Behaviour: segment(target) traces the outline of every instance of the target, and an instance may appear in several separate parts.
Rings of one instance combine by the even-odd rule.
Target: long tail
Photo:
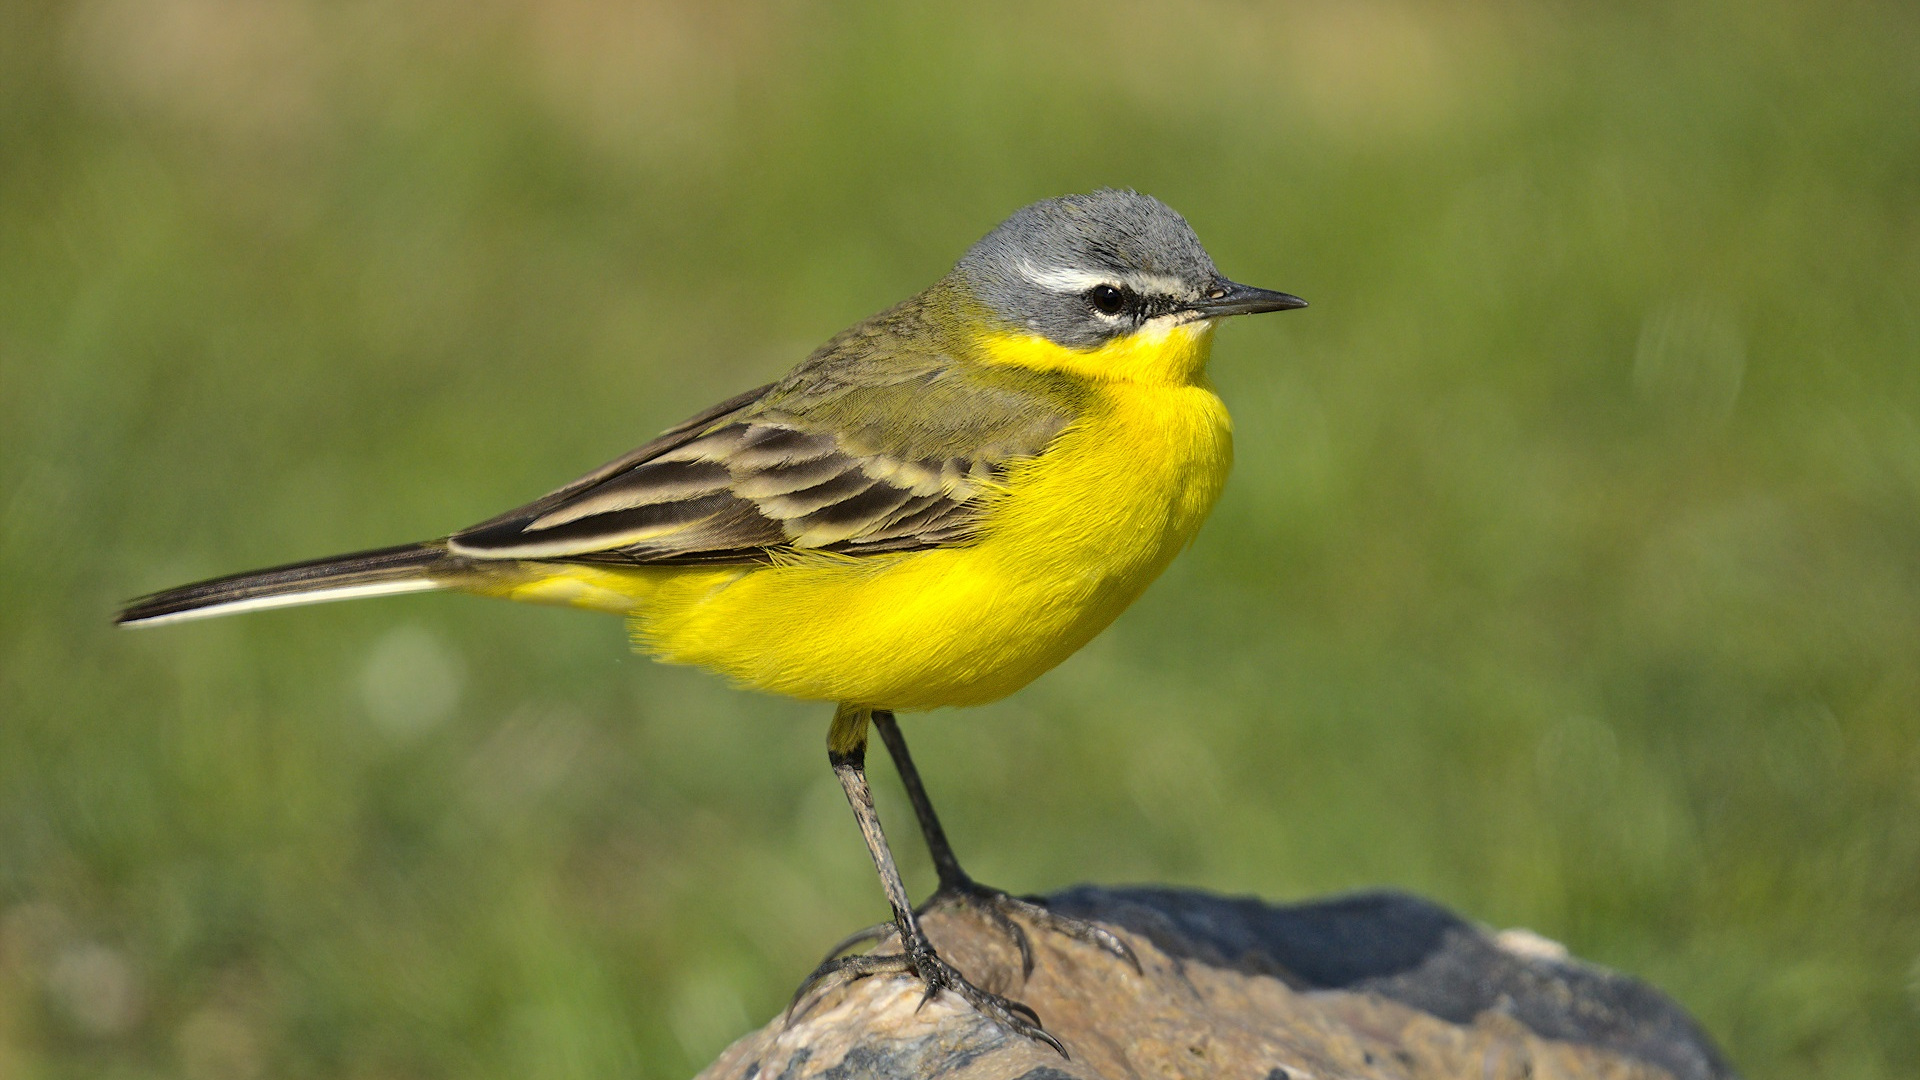
[[[223,577],[149,595],[130,602],[115,618],[118,625],[148,626],[235,613],[352,598],[446,588],[471,561],[448,552],[443,545],[434,543],[405,545],[338,556]]]

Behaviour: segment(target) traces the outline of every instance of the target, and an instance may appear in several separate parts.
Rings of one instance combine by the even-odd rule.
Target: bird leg
[[[1034,962],[1030,940],[1023,927],[1012,916],[1017,914],[1041,927],[1101,949],[1141,971],[1139,959],[1124,941],[1096,923],[1059,914],[1047,908],[1042,897],[1017,897],[976,881],[960,866],[931,802],[892,712],[875,709],[871,719],[887,747],[915,811],[939,879],[938,889],[915,912],[919,916],[943,902],[971,908],[987,918],[1013,942],[1022,957],[1023,975],[1030,975]],[[827,955],[837,956],[855,947],[893,937],[897,929],[893,923],[881,923],[856,932],[837,944]]]
[[[878,974],[913,974],[925,987],[922,1004],[949,989],[1004,1029],[1047,1045],[1066,1057],[1063,1045],[1041,1027],[1039,1016],[1025,1005],[975,987],[961,973],[939,957],[917,919],[883,833],[865,775],[864,766],[868,724],[873,710],[843,705],[837,710],[829,736],[829,759],[849,801],[879,875],[893,916],[892,930],[900,937],[902,953],[828,958],[805,979],[795,995],[795,1004],[820,983],[832,979],[852,980]]]
[[[999,889],[978,883],[961,868],[935,811],[891,710],[874,710],[872,720],[888,750],[917,817],[938,876],[939,887],[920,909],[921,913],[944,901],[972,908],[990,918],[1015,944],[1021,953],[1024,974],[1031,974],[1034,959],[1026,933],[1011,916],[1017,914],[1041,927],[1098,948],[1130,964],[1138,973],[1142,970],[1138,958],[1124,941],[1096,923],[1059,914],[1048,909],[1040,897],[1015,897]]]

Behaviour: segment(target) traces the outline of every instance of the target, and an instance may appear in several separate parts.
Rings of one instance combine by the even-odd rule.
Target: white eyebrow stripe
[[[1086,271],[1062,268],[1042,268],[1027,260],[1021,260],[1017,265],[1018,271],[1032,283],[1051,291],[1063,293],[1076,293],[1083,292],[1099,284],[1112,284],[1114,279],[1110,276]]]
[[[1179,279],[1171,276],[1130,270],[1119,274],[1104,274],[1069,268],[1041,267],[1024,258],[1016,266],[1021,275],[1034,284],[1057,293],[1080,293],[1101,284],[1124,284],[1140,295],[1184,295],[1187,289]]]

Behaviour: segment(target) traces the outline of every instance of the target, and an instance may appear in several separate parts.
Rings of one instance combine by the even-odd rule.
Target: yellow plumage
[[[1302,306],[1297,297],[1236,284],[1220,276],[1183,218],[1138,193],[1107,191],[1040,202],[1009,218],[927,291],[838,335],[780,380],[719,404],[628,454],[527,505],[444,538],[201,582],[134,601],[119,621],[144,626],[242,610],[423,589],[446,589],[623,614],[636,647],[664,661],[705,667],[755,690],[837,704],[827,744],[880,875],[904,953],[832,961],[815,974],[913,972],[930,990],[952,989],[1001,1025],[1057,1046],[1019,1006],[975,988],[940,959],[918,925],[880,828],[863,772],[868,726],[878,726],[901,770],[942,880],[939,894],[1026,918],[1133,960],[1113,935],[976,884],[959,869],[913,768],[891,712],[988,703],[1020,689],[1103,631],[1193,538],[1218,497],[1232,462],[1230,418],[1204,376],[1217,319]]]
[[[629,615],[636,647],[665,661],[706,667],[754,689],[804,699],[913,710],[984,703],[1009,695],[1070,655],[1113,621],[1193,538],[1225,482],[1232,456],[1229,415],[1203,376],[1212,336],[1211,323],[1194,323],[1120,340],[1097,350],[1069,350],[1032,335],[1000,335],[985,344],[989,362],[1071,373],[1091,390],[1085,410],[1047,452],[1014,465],[989,498],[975,544],[853,558],[829,553],[791,555],[770,564],[741,567],[525,567],[530,579],[474,586],[516,600],[566,604]]]
[[[1059,436],[1054,451],[1014,466],[984,513],[978,542],[971,546],[865,557],[805,556],[758,569],[669,573],[643,587],[632,618],[636,644],[663,659],[711,668],[755,689],[806,699],[908,709],[977,704],[1002,698],[1061,661],[1107,626],[1193,537],[1218,495],[1232,460],[1226,409],[1200,377],[1211,333],[1183,328],[1149,347],[1128,349],[1142,363],[1115,377],[1096,379],[1091,408]],[[1055,360],[1060,347],[1030,339],[1009,343],[1003,354],[1024,361]]]

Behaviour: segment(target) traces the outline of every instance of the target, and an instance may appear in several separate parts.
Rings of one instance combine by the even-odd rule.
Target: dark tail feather
[[[229,576],[153,594],[130,602],[115,618],[118,625],[149,625],[263,609],[366,596],[445,588],[445,577],[470,562],[437,544],[412,544],[338,556]]]

